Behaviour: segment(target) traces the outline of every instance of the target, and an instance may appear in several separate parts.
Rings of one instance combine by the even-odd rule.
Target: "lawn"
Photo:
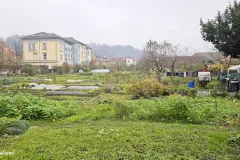
[[[91,121],[84,123],[73,124],[66,126],[62,126],[58,124],[58,126],[50,125],[43,121],[40,127],[32,127],[27,132],[22,135],[5,139],[0,139],[1,151],[14,151],[15,154],[10,156],[0,156],[0,158],[7,159],[92,159],[233,159],[235,160],[240,159],[240,157],[232,152],[232,148],[227,145],[227,140],[231,133],[230,131],[225,131],[221,128],[212,126],[198,125],[164,124],[165,123],[130,121],[114,121],[102,120],[98,121]]]

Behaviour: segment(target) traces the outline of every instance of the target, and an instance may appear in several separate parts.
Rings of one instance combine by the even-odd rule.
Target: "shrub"
[[[60,105],[59,103],[52,101],[47,100],[43,98],[36,97],[26,94],[19,94],[17,95],[12,97],[4,95],[0,95],[0,117],[8,117],[12,118],[19,117],[26,120],[35,119],[54,119],[66,116],[70,113],[69,110],[74,110],[66,105]]]
[[[214,85],[216,89],[222,88],[221,87],[221,85],[219,81],[214,81],[214,80],[210,82],[209,82],[206,87],[208,89],[214,89]]]
[[[63,63],[61,67],[62,71],[62,73],[69,73],[70,71],[70,67],[67,63]]]
[[[180,97],[171,97],[167,100],[159,101],[159,100],[155,102],[154,107],[156,107],[155,111],[151,114],[154,114],[150,117],[154,119],[152,120],[163,121],[175,121],[188,122],[189,113],[190,113],[191,104],[188,103],[187,99]]]
[[[40,73],[43,74],[49,74],[50,73],[50,69],[49,71],[48,66],[42,65],[40,67]]]
[[[127,102],[129,101],[126,101],[126,97],[122,96],[107,94],[102,94],[96,99],[95,99],[98,103],[99,104],[107,104],[111,106],[112,106],[112,110],[114,113],[115,118],[122,119],[124,119],[129,118],[133,110],[133,109],[132,105]]]
[[[7,118],[4,118],[0,119],[0,135],[8,134],[9,135],[18,135],[24,133],[30,126],[28,122],[24,120],[12,119]]]
[[[115,88],[115,86],[111,85],[105,85],[103,88],[104,92],[107,93],[113,93]]]
[[[169,111],[169,118],[172,120],[176,120],[187,121],[187,120],[189,113],[190,103],[189,105],[185,98],[174,98],[172,99],[170,99],[169,103],[168,101]]]
[[[83,71],[86,72],[90,72],[90,68],[84,68]]]
[[[25,64],[24,66],[23,64],[22,71],[24,73],[26,73],[30,76],[32,76],[38,73],[39,73],[38,67],[36,66],[34,66],[29,64]]]
[[[80,72],[78,71],[83,69],[81,65],[72,65],[71,68],[72,72],[74,73],[78,73]]]
[[[128,88],[128,92],[134,95],[135,98],[145,97],[146,98],[155,97],[159,97],[157,96],[162,95],[164,90],[165,90],[165,86],[161,83],[159,82],[155,79],[145,79],[143,80],[139,80],[135,82],[130,86]]]
[[[240,132],[237,132],[233,134],[229,137],[228,141],[228,145],[229,145],[233,148],[233,152],[236,154],[240,154]]]
[[[63,67],[59,66],[55,65],[57,66],[53,66],[52,70],[54,73],[61,74],[63,73],[62,68]]]
[[[113,100],[113,105],[116,117],[121,119],[125,119],[129,117],[131,112],[131,106],[129,106],[126,102],[126,100],[119,98],[117,98]]]
[[[127,101],[128,105],[131,106],[131,111],[130,117],[140,120],[148,120],[165,122],[181,122],[195,124],[218,124],[223,116],[227,116],[233,113],[240,113],[236,106],[236,102],[230,102],[227,100],[217,99],[218,103],[218,108],[216,111],[213,99],[210,97],[199,98],[199,99],[188,97],[182,97],[177,95],[173,96],[166,97],[156,98],[149,100],[143,99],[132,101]]]

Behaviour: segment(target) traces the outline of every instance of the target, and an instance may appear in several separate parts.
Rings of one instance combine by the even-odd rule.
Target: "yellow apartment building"
[[[70,65],[81,64],[89,64],[91,60],[88,59],[91,58],[88,54],[87,45],[77,40],[72,37],[67,37],[63,38],[53,33],[40,32],[40,33],[33,34],[22,38],[23,42],[23,63],[26,64],[30,64],[39,66],[42,65],[48,66],[49,69],[56,65],[61,65],[66,62]]]
[[[55,65],[61,65],[65,62],[64,51],[65,40],[61,37],[53,33],[40,32],[40,33],[33,34],[22,38],[23,42],[23,63],[25,64],[40,65],[45,65],[49,67],[50,69]]]

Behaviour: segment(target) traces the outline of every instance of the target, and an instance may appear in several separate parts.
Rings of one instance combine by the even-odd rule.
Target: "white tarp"
[[[92,73],[109,73],[111,71],[108,69],[94,69],[96,70],[91,70]]]
[[[238,65],[234,66],[227,69],[232,71],[233,70],[236,70],[239,74],[240,72],[240,65]]]
[[[198,72],[198,77],[200,81],[211,81],[211,73],[209,72]]]

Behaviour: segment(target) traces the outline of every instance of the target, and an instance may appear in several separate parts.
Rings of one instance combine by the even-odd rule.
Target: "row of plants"
[[[226,117],[230,117],[234,115],[236,118],[240,118],[239,114],[240,108],[238,101],[230,101],[227,99],[217,99],[217,109],[215,103],[211,97],[204,97],[198,98],[184,97],[176,95],[165,97],[157,98],[149,100],[148,99],[132,100],[127,100],[123,96],[112,95],[106,94],[108,95],[101,95],[97,102],[100,104],[108,104],[108,110],[112,110],[116,117],[123,119],[127,118],[135,120],[147,120],[165,122],[179,122],[197,124],[222,124],[226,122]]]
[[[238,115],[235,117],[239,117],[239,101],[231,101],[227,99],[216,98],[217,106],[215,100],[210,97],[202,97],[198,98],[184,97],[176,95],[151,99],[130,100],[130,97],[111,94],[102,94],[90,100],[84,101],[76,101],[72,100],[60,101],[49,100],[27,94],[19,94],[14,96],[6,95],[0,95],[0,117],[16,118],[24,120],[33,120],[44,119],[53,120],[74,115],[82,115],[87,114],[94,117],[93,114],[100,114],[99,110],[105,109],[110,112],[104,111],[104,115],[110,118],[112,117],[124,119],[127,118],[138,120],[147,120],[167,122],[183,122],[197,124],[216,124],[223,120],[223,118],[233,115]]]
[[[20,119],[27,120],[48,119],[52,120],[74,114],[75,110],[71,108],[73,106],[69,103],[61,102],[47,100],[43,98],[30,95],[31,94],[23,94],[19,93],[19,94],[13,96],[11,95],[1,94],[0,97],[0,117],[18,118]]]

